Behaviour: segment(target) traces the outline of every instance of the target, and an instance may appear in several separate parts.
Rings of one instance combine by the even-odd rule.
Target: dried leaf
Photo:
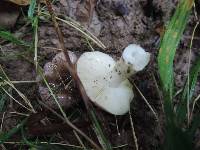
[[[29,5],[30,1],[31,0],[6,0],[14,3],[15,3],[15,4],[24,6]]]
[[[11,2],[18,5],[25,6],[29,5],[31,1],[32,0],[5,0]],[[44,0],[40,0],[40,3],[45,3],[45,1]]]

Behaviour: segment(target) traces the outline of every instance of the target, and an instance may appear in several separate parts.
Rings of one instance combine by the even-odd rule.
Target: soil
[[[81,24],[99,39],[107,47],[103,50],[91,42],[93,49],[104,52],[114,57],[120,57],[122,52],[125,47],[132,43],[141,45],[147,51],[151,53],[151,60],[148,66],[142,71],[133,76],[130,80],[136,84],[148,101],[158,116],[159,120],[157,120],[136,89],[134,89],[135,96],[131,108],[131,113],[138,142],[139,150],[155,150],[164,142],[164,116],[162,102],[159,96],[156,85],[159,80],[157,69],[157,57],[160,40],[160,29],[168,22],[176,7],[178,0],[142,0],[138,1],[134,0],[61,0],[53,4],[53,8],[57,14],[62,14],[70,17]],[[31,116],[31,120],[27,126],[27,136],[32,140],[38,139],[43,141],[52,137],[58,142],[63,142],[74,145],[80,145],[71,129],[62,126],[62,120],[55,116],[42,105],[37,102],[41,101],[45,105],[59,112],[57,106],[49,94],[40,77],[37,75],[33,61],[34,52],[23,47],[14,45],[3,41],[1,45],[0,56],[0,63],[11,80],[18,81],[25,81],[36,80],[41,82],[38,84],[33,83],[19,84],[15,86],[30,99],[39,114]],[[78,127],[97,143],[99,142],[94,132],[81,97],[76,87],[70,77],[68,73],[60,73],[61,77],[52,82],[48,79],[57,96],[60,96],[59,102],[61,103],[70,119],[73,123],[81,125]],[[135,146],[129,116],[129,114],[116,117],[107,113],[96,107],[95,108],[106,135],[114,147],[120,146],[115,149],[134,150]],[[38,48],[39,63],[43,68],[46,63],[52,62],[52,60],[59,51],[60,45],[55,31],[52,22],[45,18],[41,17],[38,34],[39,39]],[[178,49],[175,61],[175,73],[177,90],[181,88],[186,79],[187,65],[190,41],[195,22],[194,12],[193,11],[189,22]],[[83,35],[73,28],[61,22],[59,22],[65,41],[65,47],[69,50],[79,55],[87,51],[92,51]],[[8,131],[13,127],[21,120],[22,116],[18,114],[13,115],[11,112],[18,112],[27,114],[29,113],[11,100],[13,99],[7,99],[5,111],[4,115],[3,131]],[[23,30],[21,30],[23,22],[23,16],[21,13],[17,23],[11,32],[17,33],[20,30],[24,34],[20,36],[26,41],[32,41],[33,37],[31,30],[31,25],[23,26]],[[200,56],[198,49],[200,46],[199,28],[197,28],[192,49],[192,60]],[[9,149],[18,149],[18,145],[4,145]],[[12,92],[15,98],[21,101],[20,97],[14,90]],[[200,82],[198,82],[195,94],[200,93]],[[13,137],[13,141],[19,141],[20,135]],[[196,0],[196,7],[200,8],[200,2]],[[23,54],[23,57],[16,57],[18,53]],[[81,138],[86,144],[87,147],[90,145]],[[25,12],[28,8],[23,8]],[[1,57],[6,55],[8,58]],[[197,11],[199,17],[200,12]],[[24,149],[29,149],[25,146]],[[64,88],[68,85],[67,89]]]

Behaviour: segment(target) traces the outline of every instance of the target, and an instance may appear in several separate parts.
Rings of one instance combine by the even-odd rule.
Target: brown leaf
[[[31,0],[5,0],[8,1],[21,6],[26,6],[30,4]],[[40,0],[40,3],[45,3],[45,1],[44,0]]]
[[[30,1],[31,0],[6,0],[13,3],[14,3],[18,5],[20,5],[24,6],[29,5]]]

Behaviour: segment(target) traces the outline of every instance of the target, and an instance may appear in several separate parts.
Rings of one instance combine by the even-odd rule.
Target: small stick
[[[101,150],[101,148],[91,139],[83,132],[72,123],[68,120],[64,120],[66,119],[63,117],[54,110],[51,108],[47,106],[47,105],[40,101],[38,101],[41,105],[50,111],[55,115],[61,119],[68,124],[68,126],[75,130],[76,132],[83,136],[86,140],[90,142],[96,150]]]
[[[7,112],[3,112],[3,115],[1,120],[0,131],[2,132],[4,120],[5,114]]]
[[[156,121],[160,121],[159,120],[158,116],[154,110],[145,97],[136,85],[137,84],[133,83],[135,87],[139,93],[140,94],[147,105],[152,112],[155,117]]]
[[[86,150],[86,149],[85,145],[84,145],[82,140],[81,140],[79,136],[76,132],[77,131],[73,130],[74,135],[75,135],[78,140],[78,141],[83,148],[85,150]]]
[[[131,115],[131,111],[129,109],[129,117],[132,130],[133,137],[135,145],[136,150],[140,149],[139,148],[138,145],[138,141],[136,135],[133,123],[133,120]]]
[[[86,107],[87,109],[87,111],[90,107],[91,103],[89,103],[89,98],[85,92],[85,90],[77,74],[74,66],[71,62],[70,58],[68,54],[68,50],[65,49],[64,43],[64,39],[62,33],[56,20],[56,16],[52,8],[51,4],[49,0],[45,0],[48,8],[48,10],[51,16],[55,29],[59,39],[60,45],[62,50],[65,55],[66,63],[68,70],[70,73],[70,74],[76,83],[83,99]]]

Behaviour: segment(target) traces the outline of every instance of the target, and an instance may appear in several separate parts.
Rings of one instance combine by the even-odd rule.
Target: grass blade
[[[200,71],[200,58],[198,58],[192,67],[189,74],[190,74],[189,79],[189,85],[186,83],[188,83],[188,79],[185,83],[185,86],[182,94],[181,101],[177,108],[177,115],[180,123],[182,123],[184,120],[186,116],[187,112],[187,101],[188,87],[189,89],[189,101],[191,101],[194,93],[195,88],[197,81]]]
[[[24,101],[29,107],[30,108],[28,108],[24,106],[24,108],[26,108],[32,112],[35,113],[35,111],[29,99],[21,92],[20,92],[10,80],[4,71],[1,65],[0,66],[0,71],[3,75],[5,79],[1,78],[3,79],[2,81],[4,82],[0,82],[0,88],[10,97],[15,101],[19,103],[17,104],[21,104],[21,103],[14,99],[16,98],[12,97],[12,95],[10,95],[2,85],[7,85],[16,91],[17,93]],[[24,105],[20,105],[22,106]]]
[[[103,130],[102,132],[101,126],[98,120],[97,119],[96,115],[94,114],[96,114],[94,109],[93,109],[91,110],[90,111],[90,117],[93,123],[94,129],[95,132],[100,143],[104,150],[112,150],[112,147],[110,143],[104,135]]]
[[[172,86],[173,88],[173,62],[176,51],[176,49],[178,45],[186,25],[190,12],[191,9],[193,4],[193,0],[181,0],[180,3],[177,8],[175,13],[172,18],[167,27],[167,29],[161,42],[161,44],[158,57],[158,61],[159,71],[161,79],[162,85],[165,91],[169,91]]]
[[[168,124],[166,129],[165,142],[162,149],[165,150],[192,150],[194,149],[193,144],[193,139],[187,131],[183,131],[180,127],[174,126],[174,124]]]
[[[11,33],[7,31],[0,31],[0,37],[8,41],[12,42],[12,43],[20,46],[24,46],[29,47],[30,45],[26,42],[17,38]]]
[[[194,93],[196,82],[197,84],[197,79],[200,72],[200,58],[198,58],[198,59],[193,66],[190,71],[190,77],[189,82],[190,80],[189,88],[190,92],[188,93],[190,93],[189,98],[191,99]],[[184,84],[186,85],[184,88],[184,90],[183,94],[182,99],[185,99],[187,94],[187,88],[188,84]]]
[[[28,11],[28,17],[31,19],[33,19],[34,12],[36,5],[36,0],[31,0]]]
[[[65,18],[66,19],[62,19],[58,17],[56,17],[57,20],[62,22],[68,25],[81,33],[85,38],[90,40],[96,44],[96,45],[105,50],[106,48],[106,46],[97,38],[89,31],[78,23],[76,22],[72,19],[68,17],[64,16],[61,16]],[[45,16],[51,16],[48,13],[42,12],[40,13]]]
[[[170,21],[168,25],[164,35],[162,39],[159,51],[158,60],[158,65],[164,97],[164,106],[166,117],[166,133],[165,142],[163,146],[163,150],[192,150],[193,148],[192,138],[191,138],[188,133],[186,129],[185,132],[178,123],[177,125],[178,116],[175,115],[173,106],[174,80],[173,73],[174,75],[173,67],[174,55],[175,57],[176,50],[181,38],[186,26],[194,0],[181,0],[178,5],[175,12]]]

